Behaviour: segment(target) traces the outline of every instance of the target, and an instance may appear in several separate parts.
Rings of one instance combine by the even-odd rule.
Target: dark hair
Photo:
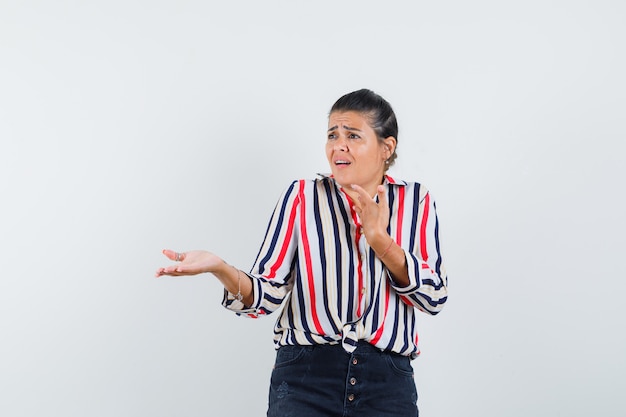
[[[368,89],[361,89],[356,91],[346,94],[337,100],[331,108],[330,113],[352,111],[360,113],[369,119],[370,125],[375,132],[380,143],[387,137],[392,136],[396,139],[396,148],[398,137],[398,126],[395,114],[390,104],[383,98],[379,95]],[[387,167],[392,166],[397,156],[395,148],[393,154],[389,157]]]

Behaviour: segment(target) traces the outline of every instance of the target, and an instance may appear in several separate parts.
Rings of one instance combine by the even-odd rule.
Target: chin
[[[333,176],[336,182],[340,185],[344,187],[350,186],[350,185],[354,183],[354,182],[350,180],[350,178],[344,175],[333,173]]]

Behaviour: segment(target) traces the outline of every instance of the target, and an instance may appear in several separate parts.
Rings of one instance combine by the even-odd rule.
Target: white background
[[[400,120],[399,159],[391,174],[425,184],[438,202],[443,256],[449,273],[450,301],[438,317],[420,317],[422,356],[414,362],[422,416],[626,416],[625,378],[625,226],[626,4],[622,1],[323,1],[20,1],[0,0],[0,192],[2,196],[0,223],[0,416],[265,416],[269,378],[273,361],[272,317],[256,320],[241,319],[221,308],[221,286],[211,277],[153,279],[154,270],[167,263],[160,250],[209,248],[243,269],[250,269],[276,199],[289,181],[328,171],[323,150],[327,112],[338,96],[366,86],[391,101]]]

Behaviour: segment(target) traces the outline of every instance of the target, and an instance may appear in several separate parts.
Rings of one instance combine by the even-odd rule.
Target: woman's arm
[[[226,290],[237,296],[242,295],[240,300],[246,306],[250,306],[253,302],[252,282],[246,274],[233,266],[228,264],[222,259],[211,252],[200,250],[179,253],[171,250],[166,249],[162,253],[172,261],[179,261],[178,263],[167,267],[159,268],[156,273],[157,278],[164,275],[175,276],[183,276],[196,275],[202,273],[211,273],[220,280]]]
[[[417,243],[412,251],[406,250],[398,245],[387,232],[389,217],[389,208],[383,186],[377,186],[378,203],[368,196],[362,188],[354,185],[353,189],[358,192],[359,197],[355,203],[355,208],[360,217],[365,236],[370,246],[385,265],[389,272],[393,287],[404,302],[430,314],[437,314],[442,308],[447,299],[447,275],[441,260],[441,255],[439,250],[438,221],[434,204],[428,192],[422,189],[416,216],[419,220],[413,233],[417,236]]]
[[[354,184],[353,190],[357,192],[358,196],[355,202],[355,208],[361,220],[363,231],[367,241],[370,246],[385,265],[389,271],[394,281],[398,286],[405,287],[410,284],[407,268],[407,264],[404,251],[393,239],[387,232],[389,221],[389,206],[387,200],[384,186],[380,185],[377,187],[378,203],[371,198],[364,189]]]
[[[193,275],[209,272],[218,278],[226,290],[222,304],[227,308],[239,314],[244,314],[248,317],[256,317],[260,314],[268,314],[279,308],[284,298],[291,289],[291,283],[287,281],[291,276],[292,261],[297,249],[297,234],[294,220],[298,212],[300,187],[304,186],[302,182],[294,181],[283,193],[276,206],[268,226],[264,240],[251,273],[247,274],[228,264],[221,258],[211,252],[198,250],[179,254],[169,249],[162,252],[171,260],[181,262],[157,269],[156,276],[168,275],[173,276]]]

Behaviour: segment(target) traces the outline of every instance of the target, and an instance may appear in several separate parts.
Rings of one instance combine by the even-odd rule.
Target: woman
[[[271,379],[268,416],[376,416],[418,416],[417,395],[410,360],[419,354],[415,310],[437,315],[447,299],[447,279],[439,251],[438,224],[434,201],[421,184],[394,180],[385,173],[396,158],[398,130],[395,114],[388,102],[370,90],[363,89],[344,95],[330,108],[326,154],[332,174],[313,180],[294,181],[283,193],[270,220],[265,238],[251,272],[246,274],[210,252],[194,251],[183,253],[165,250],[164,255],[178,263],[158,270],[156,275],[192,275],[205,272],[213,273],[225,286],[223,305],[238,314],[254,317],[271,313],[284,304],[275,327],[276,360]]]

